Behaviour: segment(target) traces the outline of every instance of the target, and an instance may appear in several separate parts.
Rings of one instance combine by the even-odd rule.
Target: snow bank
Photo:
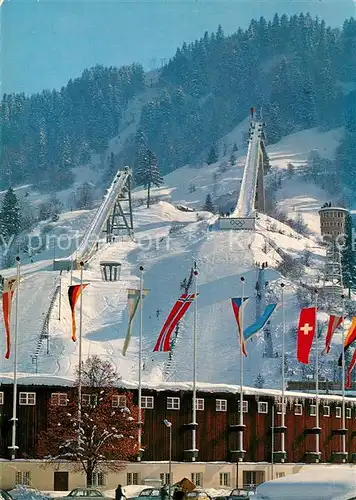
[[[323,466],[305,469],[298,473],[264,483],[256,488],[257,500],[346,500],[354,496],[356,489],[356,480],[355,467],[351,466],[337,466],[333,465],[328,467]]]

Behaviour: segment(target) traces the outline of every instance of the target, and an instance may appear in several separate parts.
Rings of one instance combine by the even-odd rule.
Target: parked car
[[[254,491],[243,489],[233,489],[230,494],[227,498],[230,500],[244,500],[248,499],[255,495]]]
[[[195,499],[200,500],[212,500],[212,498],[208,493],[203,490],[197,489],[194,490],[190,492],[185,495],[187,499],[191,499],[191,500]]]
[[[130,497],[130,500],[138,500],[136,499],[143,500],[158,500],[156,499],[160,497],[160,489],[158,488],[145,488],[140,492],[138,496],[134,497]]]
[[[0,489],[0,500],[12,500],[12,498],[10,494],[6,491],[2,489]]]
[[[141,491],[138,496],[134,497],[130,497],[129,500],[156,500],[161,497],[160,496],[160,488],[156,487],[157,488],[146,488]],[[173,496],[174,486],[172,484],[171,495],[171,499]],[[167,492],[168,490],[168,485],[167,487]],[[167,494],[168,496],[168,491]]]
[[[27,486],[28,485],[16,485],[16,487],[8,492],[13,500],[49,500],[49,496],[44,494],[35,488]]]
[[[60,500],[72,498],[89,498],[92,500],[113,500],[108,497],[98,490],[94,488],[74,488],[69,494],[65,496],[59,497],[55,500]],[[124,496],[122,500],[126,500]]]

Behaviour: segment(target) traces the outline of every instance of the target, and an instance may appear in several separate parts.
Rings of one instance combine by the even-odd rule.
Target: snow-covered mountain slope
[[[143,379],[145,383],[184,382],[192,380],[193,310],[189,310],[182,323],[170,363],[166,354],[153,353],[154,344],[164,321],[180,292],[180,282],[188,276],[194,260],[199,268],[198,331],[198,380],[202,382],[235,384],[239,382],[239,357],[236,324],[231,308],[230,297],[241,295],[240,277],[244,275],[246,282],[245,294],[252,297],[246,313],[246,325],[253,321],[256,313],[255,288],[257,275],[256,263],[268,262],[265,278],[268,283],[269,300],[281,300],[281,279],[286,283],[285,296],[287,331],[296,326],[299,309],[296,294],[296,284],[282,278],[276,270],[285,253],[297,259],[307,247],[311,254],[310,266],[304,268],[302,282],[315,284],[320,274],[324,252],[319,245],[318,231],[315,218],[310,236],[304,237],[294,232],[291,228],[264,215],[259,216],[256,232],[218,232],[214,224],[216,217],[206,212],[181,212],[168,201],[162,201],[147,209],[143,206],[135,209],[134,216],[136,241],[122,240],[103,246],[84,273],[85,280],[91,283],[83,293],[83,357],[96,354],[112,361],[122,379],[136,382],[138,377],[138,332],[139,322],[136,318],[132,340],[126,358],[121,355],[127,327],[127,288],[138,287],[138,268],[141,263],[145,268],[145,285],[150,291],[144,302],[144,364]],[[234,189],[241,170],[236,166],[221,172],[222,159],[217,164],[200,168],[185,167],[167,176],[165,186],[154,193],[173,202],[201,207],[207,194],[212,189],[211,178],[216,171],[221,171],[218,186],[226,195]],[[42,350],[38,362],[39,375],[72,378],[78,361],[78,344],[71,341],[71,318],[67,296],[69,277],[64,272],[62,286],[62,312],[60,322],[57,315],[58,301],[55,305],[50,323],[50,354]],[[261,335],[248,342],[248,357],[245,363],[245,383],[252,385],[260,373],[272,388],[279,388],[281,364],[280,358],[263,358],[264,342]],[[37,328],[28,329],[24,315],[19,321],[19,372],[30,373],[28,345],[36,342],[35,337],[41,335]],[[274,146],[270,154],[273,166],[274,156],[284,157],[284,166],[296,155],[308,155],[309,150],[295,134],[289,154],[286,148]],[[120,282],[103,282],[100,273],[100,260],[119,260],[123,266]],[[292,335],[287,333],[288,377],[297,379],[301,374],[295,359],[295,341]],[[277,309],[271,321],[274,354],[281,352],[281,309]],[[312,215],[325,199],[322,192],[308,195],[309,186],[305,184],[304,203]],[[283,181],[282,190],[290,186],[290,198],[282,201],[293,212],[293,179]],[[323,148],[322,136],[330,144],[330,135],[311,130],[304,133],[306,137],[320,136],[319,150]],[[10,376],[13,368],[12,361],[1,360],[0,372]],[[1,321],[0,352],[4,352],[4,333]],[[195,192],[189,193],[189,186],[193,181],[196,185]],[[135,194],[135,198],[143,198],[144,193],[138,190]],[[323,370],[331,370],[326,359]],[[335,335],[335,343],[340,342],[340,335]],[[79,276],[76,271],[73,278],[78,281]],[[42,308],[39,302],[32,307]],[[26,300],[25,290],[21,300]]]
[[[141,208],[135,213],[137,242],[114,242],[97,255],[84,277],[90,284],[83,293],[83,353],[85,357],[96,353],[112,362],[124,380],[137,380],[138,356],[138,320],[135,324],[133,338],[126,357],[121,356],[127,325],[127,287],[138,287],[137,268],[142,262],[145,267],[145,286],[151,290],[144,303],[144,380],[158,383],[168,379],[174,381],[190,381],[192,365],[192,310],[188,314],[182,325],[173,354],[171,368],[167,369],[167,355],[152,353],[155,341],[164,320],[180,292],[180,281],[189,274],[190,265],[196,260],[199,270],[199,321],[198,336],[199,340],[198,371],[200,382],[238,383],[239,360],[235,320],[231,310],[230,297],[241,295],[240,275],[246,278],[246,294],[254,296],[256,279],[255,261],[267,262],[271,268],[266,271],[266,279],[272,283],[280,277],[273,268],[281,259],[278,246],[296,256],[306,245],[312,246],[315,242],[301,237],[281,224],[276,233],[268,230],[268,217],[260,216],[258,233],[240,232],[230,234],[209,230],[209,214],[201,213],[202,220],[198,223],[196,213],[182,213],[166,202],[160,202],[148,210]],[[39,373],[71,378],[78,360],[78,344],[71,341],[71,319],[67,295],[68,276],[63,276],[61,321],[57,318],[58,302],[55,306],[50,325],[50,355],[43,349],[38,360]],[[271,386],[278,384],[280,364],[279,360],[262,360],[263,348],[262,336],[248,346],[249,357],[246,363],[246,383],[251,384],[259,373],[271,380]],[[28,328],[25,315],[21,315],[19,326],[19,372],[29,372],[29,346],[41,332]],[[122,276],[119,282],[108,283],[101,280],[99,261],[114,258],[122,263]],[[287,317],[296,322],[296,306],[293,285],[287,287]],[[274,350],[280,350],[280,312],[277,312],[272,323],[275,331]],[[255,309],[253,300],[246,314],[246,323],[254,320]],[[13,368],[11,360],[2,363],[1,372],[10,374]],[[316,260],[322,253],[321,249],[313,249]],[[0,350],[4,348],[3,335],[1,335]],[[21,292],[22,301],[26,300],[25,290]],[[274,286],[280,294],[277,281]],[[261,361],[256,369],[256,359]],[[284,236],[278,230],[285,231]]]
[[[153,195],[166,199],[174,203],[184,204],[196,208],[201,208],[207,194],[210,193],[218,206],[231,203],[231,208],[235,206],[240,187],[247,150],[246,138],[245,136],[248,129],[248,120],[246,119],[230,133],[219,141],[220,153],[219,161],[211,165],[203,164],[198,166],[188,165],[174,171],[165,177],[165,187],[153,189]],[[343,136],[343,128],[336,129],[326,132],[321,132],[317,127],[296,133],[286,137],[276,144],[267,147],[271,166],[282,173],[286,170],[289,163],[297,167],[304,166],[311,151],[317,151],[320,156],[327,158],[332,158]],[[284,200],[283,207],[288,212],[294,212],[293,207],[299,205],[297,198],[300,189],[306,199],[301,202],[300,210],[304,212],[310,211],[316,214],[316,206],[320,207],[323,202],[330,199],[330,195],[317,188],[313,184],[302,182],[297,185],[295,179],[283,180],[282,187],[284,191],[276,194],[279,198]],[[235,142],[239,150],[236,154],[237,158],[235,165],[229,165],[229,159]],[[144,197],[144,191],[138,191],[135,196]],[[222,155],[226,145],[226,156]],[[312,230],[316,230],[315,221]]]

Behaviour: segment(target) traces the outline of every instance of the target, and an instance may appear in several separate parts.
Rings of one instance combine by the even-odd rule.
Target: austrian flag
[[[342,320],[343,320],[342,316],[330,315],[329,320],[326,338],[325,341],[325,348],[322,354],[326,354],[330,352],[332,338],[334,333],[338,327],[342,324]]]
[[[87,287],[89,283],[84,283],[86,284],[79,285],[75,285],[69,286],[68,291],[68,297],[72,315],[72,338],[73,342],[76,342],[76,329],[75,310],[75,306],[78,299],[82,291],[83,290]]]
[[[309,364],[309,358],[312,345],[315,333],[316,325],[316,315],[317,309],[315,306],[310,308],[304,308],[301,310],[298,329],[297,352],[297,358],[299,362],[305,364]]]
[[[181,319],[184,315],[194,300],[196,296],[195,294],[182,294],[177,301],[173,307],[159,335],[155,346],[153,352],[170,352],[170,338],[177,324]]]
[[[17,277],[12,277],[14,278],[9,278],[5,280],[4,287],[2,295],[3,315],[5,325],[6,337],[6,349],[5,358],[9,359],[10,355],[11,343],[11,325],[10,327],[11,319],[11,309],[13,297],[15,291],[18,284],[17,281]]]

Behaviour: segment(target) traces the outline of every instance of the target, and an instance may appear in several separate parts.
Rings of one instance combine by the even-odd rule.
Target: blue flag
[[[247,340],[260,331],[261,331],[269,320],[271,316],[275,310],[278,304],[271,304],[267,305],[263,313],[253,324],[248,327],[244,329],[244,339]]]

